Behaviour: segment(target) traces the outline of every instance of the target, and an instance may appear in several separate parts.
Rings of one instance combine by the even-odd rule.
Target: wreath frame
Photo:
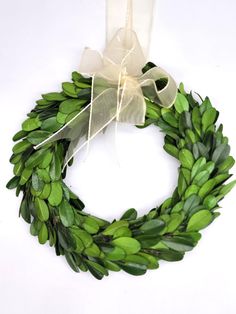
[[[172,195],[161,204],[139,218],[136,209],[128,209],[121,217],[110,222],[84,212],[84,203],[62,182],[66,175],[66,169],[61,173],[66,152],[69,145],[69,140],[64,139],[45,145],[36,151],[33,146],[38,144],[58,130],[89,103],[91,95],[91,78],[86,78],[77,72],[72,72],[72,82],[62,82],[62,92],[55,92],[42,95],[42,99],[36,101],[36,105],[22,124],[22,129],[12,138],[15,143],[10,161],[14,166],[14,176],[7,184],[7,188],[16,190],[16,195],[23,193],[19,214],[30,226],[30,233],[38,238],[40,245],[49,241],[50,246],[54,246],[57,255],[64,255],[71,268],[76,272],[89,270],[95,278],[100,279],[108,275],[108,271],[117,271],[122,270],[133,275],[144,275],[148,269],[155,269],[159,267],[159,260],[178,261],[182,259],[185,253],[193,249],[201,238],[200,230],[204,229],[220,215],[218,202],[235,186],[236,181],[224,184],[232,175],[228,173],[235,163],[230,153],[228,138],[223,135],[223,125],[215,126],[219,113],[212,105],[208,97],[203,100],[199,95],[200,103],[194,98],[192,93],[187,93],[182,83],[180,84],[176,101],[170,109],[162,108],[148,99],[148,95],[144,95],[147,107],[145,125],[139,128],[147,127],[152,124],[158,126],[164,134],[164,151],[180,161],[178,184]],[[159,90],[165,85],[165,81],[161,80],[156,82]],[[144,68],[143,73],[155,65],[149,62]],[[73,163],[71,159],[69,166]]]

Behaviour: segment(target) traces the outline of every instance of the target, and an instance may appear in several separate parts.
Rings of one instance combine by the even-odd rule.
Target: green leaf
[[[58,206],[61,202],[63,197],[63,193],[61,183],[60,181],[56,181],[51,183],[51,192],[49,196],[48,201],[52,206]]]
[[[179,196],[182,196],[185,191],[187,187],[187,184],[182,171],[180,170],[179,176],[178,179],[178,188],[177,186]]]
[[[233,188],[236,184],[236,180],[234,181],[233,181],[226,185],[223,185],[221,189],[220,190],[219,194],[225,195],[229,193]]]
[[[26,198],[24,198],[21,203],[20,208],[20,209],[19,213],[22,217],[27,223],[31,223],[31,214],[29,205],[27,201],[26,202]]]
[[[201,115],[202,114],[207,110],[213,107],[212,106],[212,105],[209,98],[207,97],[206,97],[200,106]]]
[[[92,245],[84,250],[84,254],[85,254],[91,257],[99,257],[101,252],[98,246],[94,243],[92,243]]]
[[[63,227],[63,226],[58,224],[57,236],[58,236],[59,243],[62,247],[63,248],[67,251],[75,250],[76,246],[75,239],[72,237],[67,228]]]
[[[24,168],[24,165],[22,160],[19,161],[19,162],[14,165],[14,167],[13,172],[15,176],[21,176],[21,174]]]
[[[43,160],[40,162],[39,167],[40,168],[47,168],[50,164],[52,160],[53,156],[52,152],[49,150],[48,149],[43,157]]]
[[[174,114],[170,109],[162,108],[161,111],[162,116],[164,121],[166,121],[169,125],[173,127],[178,128],[178,122]]]
[[[60,202],[59,211],[60,218],[61,220],[63,225],[66,227],[72,226],[74,222],[74,212],[71,206],[66,199],[63,199],[61,203]]]
[[[106,258],[112,261],[124,260],[123,259],[125,258],[126,254],[124,250],[122,248],[118,247],[115,247],[111,249],[107,252],[105,252],[106,256]]]
[[[18,141],[23,138],[27,136],[28,132],[26,131],[20,130],[20,131],[16,133],[13,137],[13,141]]]
[[[109,270],[118,272],[119,270],[120,272],[120,267],[116,264],[110,261],[106,260],[104,260],[104,266]]]
[[[145,257],[140,255],[136,255],[132,254],[133,255],[129,255],[125,257],[124,261],[126,262],[138,264],[147,266],[149,262],[148,261]]]
[[[67,261],[69,265],[72,269],[73,271],[78,272],[79,272],[79,269],[76,263],[76,261],[72,254],[69,252],[65,252],[65,256]]]
[[[40,164],[40,163],[43,159],[46,154],[47,154],[47,150],[42,148],[36,151],[29,157],[25,163],[25,167],[29,169],[33,169],[35,167]]]
[[[178,227],[179,227],[183,220],[184,216],[181,214],[177,213],[173,213],[170,215],[170,219],[168,223],[167,224],[167,231],[165,232],[170,233],[174,232]]]
[[[35,118],[29,118],[23,122],[22,127],[23,130],[26,131],[31,131],[36,129],[40,127],[41,126],[41,122],[37,117]]]
[[[146,253],[140,252],[142,253],[138,253],[140,257],[141,256],[145,257],[145,258],[148,262],[147,268],[150,269],[157,269],[159,267],[158,260],[157,258],[152,255]]]
[[[92,245],[93,241],[93,239],[91,235],[87,232],[86,231],[79,228],[75,226],[71,227],[70,226],[70,230],[71,232],[74,237],[78,237],[82,242],[85,248],[90,247]]]
[[[137,211],[133,208],[128,209],[125,213],[124,213],[120,219],[121,220],[129,220],[127,221],[131,220],[135,220],[137,217]]]
[[[210,108],[206,110],[203,114],[202,119],[202,123],[203,131],[205,132],[209,126],[215,123],[217,119],[219,113],[214,108]]]
[[[73,72],[72,73],[72,80],[74,81],[78,81],[84,77],[79,73],[75,71]]]
[[[53,92],[51,93],[44,94],[42,95],[43,99],[44,99],[48,101],[62,101],[66,99],[66,98],[63,94],[55,92]]]
[[[28,134],[27,137],[28,141],[34,145],[40,144],[42,142],[48,137],[49,137],[51,133],[46,131],[38,130],[37,131],[33,131]]]
[[[22,158],[22,154],[12,154],[9,161],[11,162],[9,163],[15,164],[19,162]]]
[[[126,272],[132,275],[133,275],[137,276],[142,275],[146,273],[147,267],[146,265],[139,264],[132,262],[127,262],[123,263],[119,262],[117,264],[119,265],[121,269],[122,269]]]
[[[187,98],[183,95],[179,93],[178,93],[176,98],[175,105],[174,103],[175,108],[178,113],[182,113],[183,111],[187,111],[189,110],[189,106]]]
[[[144,223],[140,228],[141,232],[147,235],[149,234],[153,236],[157,235],[161,233],[161,231],[163,231],[165,227],[165,222],[161,220],[157,219],[153,219]]]
[[[6,187],[9,189],[15,189],[19,183],[20,178],[16,176],[15,176],[7,183]]]
[[[107,270],[104,267],[97,263],[90,260],[87,260],[86,263],[88,267],[88,268],[91,273],[96,279],[101,280],[105,274],[106,277],[108,274]]]
[[[197,107],[194,107],[191,114],[192,116],[192,123],[195,130],[200,137],[201,135],[201,123],[202,119],[201,114],[199,108],[199,107],[195,106]]]
[[[160,242],[161,236],[155,235],[147,235],[143,234],[145,235],[140,235],[136,236],[136,238],[140,243],[142,248],[149,248],[154,246],[158,243]]]
[[[178,159],[179,155],[179,150],[176,148],[177,147],[171,144],[165,144],[163,147],[166,152],[172,156]]]
[[[201,201],[201,198],[197,195],[194,194],[192,195],[185,201],[183,209],[185,213],[189,213],[192,209],[199,205]]]
[[[121,221],[116,221],[107,227],[103,232],[104,235],[112,235],[120,228],[126,226],[124,227],[128,227],[129,226],[128,222],[124,220],[119,220]]]
[[[22,185],[23,185],[28,181],[32,174],[32,169],[24,168],[23,172],[22,172],[19,184]]]
[[[136,240],[134,238],[126,237],[122,237],[115,239],[111,242],[116,246],[122,248],[126,253],[127,254],[134,254],[138,252],[141,248],[140,243]]]
[[[184,138],[185,136],[185,134],[188,129],[192,129],[191,115],[190,112],[186,111],[185,111],[181,113],[179,117],[179,131]]]
[[[204,205],[209,209],[213,209],[217,204],[217,200],[215,196],[213,195],[208,195],[204,200],[203,205]]]
[[[63,126],[66,122],[66,120],[68,116],[68,114],[61,113],[60,110],[57,114],[56,118],[58,123],[62,124]]]
[[[198,184],[196,185],[201,186],[209,179],[210,175],[208,171],[207,170],[203,170],[205,171],[202,171],[195,176],[193,180],[193,184]]]
[[[67,114],[67,115],[75,111],[76,111],[80,110],[83,105],[87,102],[86,100],[76,99],[70,99],[63,101],[60,105],[59,109],[61,113]]]
[[[13,153],[15,154],[19,154],[24,152],[25,151],[29,148],[33,146],[32,145],[28,140],[24,140],[14,145],[13,149]]]
[[[92,218],[90,217],[86,217],[83,224],[82,225],[85,230],[89,233],[92,234],[96,234],[99,230],[99,226],[97,222]]]
[[[212,191],[212,190],[216,184],[216,182],[214,178],[207,181],[207,182],[203,184],[198,193],[198,195],[202,198],[203,198]]]
[[[194,164],[191,171],[191,176],[192,180],[195,176],[195,175],[199,173],[199,172],[206,163],[206,158],[204,157],[200,157]]]
[[[220,144],[214,151],[212,157],[212,161],[214,161],[216,165],[218,165],[224,161],[228,156],[230,152],[230,146],[226,144]]]
[[[184,148],[185,149],[181,149],[179,153],[179,159],[183,168],[186,168],[191,170],[193,166],[194,162],[194,158],[191,152],[188,150]]]
[[[211,212],[208,210],[200,210],[200,211],[194,214],[190,219],[187,226],[187,231],[197,231],[202,229],[206,227],[212,222],[212,217],[213,219]]]
[[[219,173],[226,172],[232,168],[234,166],[235,162],[234,158],[232,156],[228,156],[222,163],[220,163],[218,167],[218,171]]]
[[[166,245],[171,249],[175,250],[176,251],[183,252],[192,250],[194,246],[191,240],[183,237],[175,236],[173,237],[171,237],[167,238],[167,237],[162,240],[162,242]]]
[[[124,237],[132,237],[132,233],[130,229],[128,227],[124,226],[120,228],[115,231],[113,235],[113,238]]]
[[[37,172],[38,177],[44,182],[46,183],[50,183],[51,181],[48,171],[45,169],[43,169],[37,168],[36,172]]]
[[[38,236],[38,240],[40,244],[45,244],[47,242],[48,238],[48,231],[47,227],[45,223],[43,223],[40,230],[39,231]]]
[[[37,173],[34,172],[32,175],[31,181],[32,185],[32,188],[37,192],[41,192],[43,188],[44,183],[43,182],[38,176]]]
[[[62,83],[62,88],[65,94],[71,97],[77,98],[78,93],[76,88],[74,84],[69,82],[66,82]]]
[[[52,160],[50,168],[50,176],[53,182],[54,181],[58,181],[61,177],[61,164],[58,154],[54,154]]]
[[[190,197],[190,196],[194,194],[198,194],[198,192],[200,188],[199,186],[193,184],[191,185],[186,189],[184,197],[186,199]]]
[[[48,199],[49,196],[51,191],[51,185],[48,183],[46,183],[43,188],[41,194],[39,196],[40,199]]]
[[[159,249],[158,251],[158,255],[159,259],[165,260],[171,262],[178,261],[182,260],[184,256],[184,252],[180,252],[169,249]]]
[[[36,213],[39,220],[43,222],[48,220],[49,218],[49,210],[47,205],[45,201],[37,197],[35,199],[35,203]]]
[[[74,237],[74,238],[76,246],[75,248],[75,252],[78,253],[82,253],[84,251],[85,247],[81,239],[77,236]]]
[[[43,121],[41,127],[42,130],[47,131],[51,133],[55,132],[61,128],[63,126],[57,121],[56,116],[52,116],[54,117],[51,117]]]

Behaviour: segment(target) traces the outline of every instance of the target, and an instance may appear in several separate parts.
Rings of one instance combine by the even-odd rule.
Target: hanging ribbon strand
[[[86,48],[82,56],[80,68],[80,72],[84,74],[92,77],[91,102],[69,122],[62,128],[50,137],[35,147],[36,149],[47,143],[66,138],[70,140],[70,144],[65,161],[64,168],[73,156],[88,143],[107,126],[113,121],[124,122],[134,125],[143,125],[145,121],[146,104],[143,93],[143,89],[148,89],[149,98],[161,106],[167,108],[173,105],[177,94],[177,87],[175,82],[169,74],[159,67],[154,67],[142,75],[142,69],[146,63],[152,20],[153,4],[154,0],[107,0],[107,44],[102,56],[99,52]],[[126,14],[124,21],[125,27],[119,28],[121,22],[119,20],[122,15],[118,13],[118,4]],[[141,42],[137,35],[139,25],[142,20],[145,20],[145,33],[142,31]],[[167,83],[165,87],[159,91],[156,86],[156,81],[162,79],[166,79]],[[124,7],[125,3],[127,6],[125,11]]]

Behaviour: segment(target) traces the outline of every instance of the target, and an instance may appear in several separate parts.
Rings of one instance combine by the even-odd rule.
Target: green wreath
[[[229,170],[234,164],[227,138],[222,134],[223,126],[216,127],[218,112],[211,104],[209,99],[201,100],[200,104],[194,99],[192,93],[186,93],[181,83],[175,104],[171,109],[162,108],[149,100],[145,94],[147,107],[145,127],[151,124],[158,126],[164,134],[164,148],[167,153],[179,160],[180,164],[179,170],[178,185],[171,197],[142,217],[138,217],[136,210],[132,208],[126,211],[120,219],[110,222],[83,212],[84,203],[62,182],[66,175],[66,169],[61,173],[64,160],[70,141],[65,139],[45,145],[37,151],[33,148],[59,129],[89,103],[91,95],[91,78],[85,78],[76,72],[72,72],[72,82],[62,83],[63,92],[44,94],[22,125],[22,130],[12,138],[16,142],[10,161],[14,166],[14,177],[6,184],[9,189],[16,188],[16,196],[22,191],[23,195],[19,213],[30,226],[30,233],[38,238],[39,243],[44,244],[49,241],[50,246],[55,246],[56,255],[64,255],[71,268],[76,272],[89,270],[98,280],[108,275],[108,270],[115,271],[123,270],[132,275],[142,275],[149,269],[156,269],[159,265],[159,260],[178,261],[184,257],[185,252],[192,250],[201,238],[199,231],[209,225],[220,213],[216,211],[219,207],[218,202],[234,187],[236,181],[225,185],[224,182],[230,178]],[[148,63],[142,72],[147,71],[154,64]],[[163,81],[157,81],[158,89],[163,88]]]

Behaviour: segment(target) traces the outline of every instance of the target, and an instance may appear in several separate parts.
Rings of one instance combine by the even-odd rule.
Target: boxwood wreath
[[[12,138],[16,142],[10,161],[14,166],[14,177],[6,184],[9,189],[16,189],[16,195],[23,191],[23,197],[18,214],[30,225],[30,233],[38,238],[39,243],[44,244],[49,241],[50,246],[54,246],[57,255],[64,255],[74,272],[88,271],[99,280],[108,275],[108,270],[117,271],[122,270],[133,275],[143,275],[149,269],[158,269],[160,260],[171,261],[178,261],[183,259],[185,253],[193,249],[201,238],[200,230],[212,223],[219,215],[218,204],[233,187],[236,181],[224,184],[231,176],[229,171],[235,163],[230,153],[229,139],[222,134],[223,126],[215,127],[219,112],[211,104],[209,97],[203,100],[199,95],[200,103],[189,93],[184,90],[184,85],[180,84],[176,101],[173,107],[169,109],[162,108],[148,99],[148,95],[145,95],[147,108],[144,128],[152,124],[158,126],[164,134],[164,151],[180,161],[178,184],[172,195],[159,206],[152,209],[142,217],[138,217],[137,210],[130,208],[118,219],[110,222],[84,212],[84,203],[62,182],[66,175],[66,169],[61,172],[69,141],[64,139],[48,144],[37,150],[33,148],[59,129],[89,103],[91,95],[91,78],[86,78],[76,72],[72,72],[72,82],[62,83],[62,91],[43,95],[22,125],[22,129]],[[143,70],[143,73],[155,65],[148,63]],[[156,81],[157,87],[162,88],[166,82]]]

